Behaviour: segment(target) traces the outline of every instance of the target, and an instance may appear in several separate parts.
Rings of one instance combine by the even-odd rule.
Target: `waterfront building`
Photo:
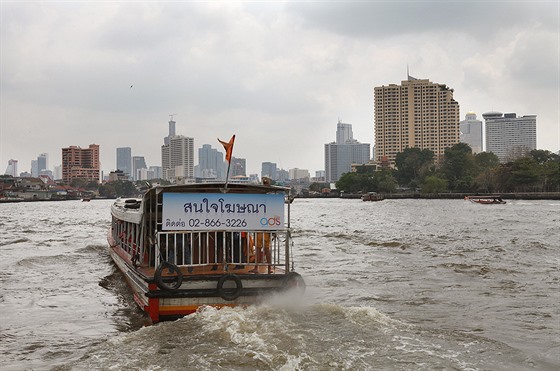
[[[483,138],[482,121],[477,119],[476,113],[472,112],[468,112],[465,117],[466,120],[460,121],[460,136],[459,138],[460,142],[468,144],[472,149],[473,153],[479,153],[483,151]]]
[[[62,180],[69,185],[73,179],[81,178],[91,181],[99,181],[100,177],[99,146],[91,143],[87,149],[83,149],[78,146],[71,146],[66,148],[62,148]]]
[[[237,158],[232,156],[230,170],[230,178],[233,177],[245,177],[247,176],[246,171],[246,159],[242,158]]]
[[[131,176],[133,175],[132,170],[132,156],[130,147],[120,147],[116,149],[116,170],[122,170],[123,173]]]
[[[502,163],[507,162],[526,155],[532,150],[536,149],[536,115],[530,115],[519,117],[515,113],[487,112],[482,115],[485,121],[486,141],[486,151],[494,153]]]
[[[148,169],[146,164],[145,159],[143,156],[133,156],[132,159],[133,181],[141,180],[143,180],[142,179],[139,174],[140,170],[144,169]]]
[[[9,175],[13,177],[17,177],[18,175],[18,160],[11,159],[8,161],[8,165],[4,174],[7,175]]]
[[[305,180],[309,181],[310,177],[310,174],[308,170],[296,168],[294,168],[289,170],[289,179],[292,180]]]
[[[196,174],[197,178],[214,179],[225,180],[225,170],[224,157],[223,153],[214,148],[209,144],[205,144],[200,148],[198,150],[198,164]]]
[[[149,169],[149,171],[151,171],[153,175],[153,178],[151,179],[161,179],[163,178],[162,171],[162,167],[160,166],[150,166]]]
[[[62,166],[60,165],[55,165],[53,171],[53,180],[62,180]]]
[[[39,176],[43,170],[48,170],[48,154],[46,153],[41,153],[37,158],[37,170]]]
[[[128,181],[129,179],[129,174],[124,172],[123,170],[118,169],[114,171],[112,171],[110,172],[107,180],[108,182],[119,181]]]
[[[428,149],[434,152],[437,164],[443,159],[445,149],[453,146],[459,142],[459,103],[453,99],[453,90],[444,84],[434,83],[426,79],[417,79],[409,75],[406,81],[401,81],[401,85],[391,84],[374,88],[375,157],[377,162],[387,161],[393,166],[397,154],[409,147],[416,147],[422,149]]]
[[[32,177],[37,178],[39,174],[38,163],[37,159],[33,159],[35,160],[31,160],[31,173]]]
[[[166,137],[170,145],[162,145],[162,167],[163,179],[174,182],[183,182],[186,180],[194,180],[194,138],[180,135],[176,135],[171,137]]]
[[[276,163],[268,162],[262,162],[261,167],[261,178],[263,177],[267,177],[275,181],[278,180],[277,168],[277,164]]]
[[[351,171],[351,165],[354,163],[368,163],[370,159],[370,143],[361,143],[353,138],[352,125],[343,123],[339,121],[337,125],[336,142],[325,144],[325,177],[327,182],[337,182],[343,174]]]

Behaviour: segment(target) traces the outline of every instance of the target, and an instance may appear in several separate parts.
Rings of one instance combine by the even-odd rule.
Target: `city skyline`
[[[374,143],[373,87],[399,83],[406,78],[407,64],[412,76],[446,84],[454,89],[454,97],[460,105],[460,117],[473,110],[479,117],[490,111],[537,116],[537,148],[556,152],[560,149],[559,88],[559,3],[550,2],[464,2],[443,3],[439,2],[270,3],[45,3],[38,7],[26,2],[3,2],[1,16],[1,61],[0,164],[5,167],[10,159],[17,159],[20,172],[27,170],[40,153],[49,153],[50,166],[60,163],[60,148],[70,145],[85,147],[92,143],[100,144],[102,171],[114,170],[116,148],[129,145],[151,165],[159,164],[161,140],[170,117],[177,122],[177,133],[196,138],[196,148],[236,134],[235,156],[247,159],[247,173],[259,174],[262,162],[275,162],[281,168],[307,168],[311,174],[323,168],[323,145],[332,141],[332,128],[338,119],[353,125],[354,136],[364,143]]]

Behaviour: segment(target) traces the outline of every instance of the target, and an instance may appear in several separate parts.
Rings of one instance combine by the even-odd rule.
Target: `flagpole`
[[[229,175],[231,164],[232,155],[233,147],[235,139],[235,134],[231,137],[230,141],[226,143],[227,142],[221,141],[218,137],[218,141],[223,145],[225,150],[226,150],[226,161],[228,162],[228,166],[227,170],[225,183],[224,188],[224,193],[227,192],[227,188],[229,180]]]
[[[228,161],[228,165],[227,170],[225,184],[224,189],[227,190],[228,182],[229,178],[229,174],[231,163],[231,161]]]

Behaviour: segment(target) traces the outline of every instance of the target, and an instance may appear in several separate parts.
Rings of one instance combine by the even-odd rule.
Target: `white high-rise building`
[[[162,145],[162,170],[164,179],[172,181],[183,181],[186,179],[190,180],[194,179],[194,138],[182,136],[183,135],[174,135],[176,136],[166,138],[169,140],[169,145]]]
[[[503,114],[499,112],[490,112],[482,114],[485,120],[486,142],[486,151],[494,153],[499,158],[500,162],[507,162],[526,155],[532,150],[536,149],[536,115],[531,115],[519,117],[514,113],[509,113]]]
[[[352,164],[365,164],[369,162],[370,158],[370,144],[366,143],[361,143],[353,138],[352,128],[352,124],[344,124],[339,121],[337,125],[337,135],[336,133],[337,142],[325,144],[325,174],[327,182],[337,182],[343,174],[351,171]]]
[[[483,148],[483,138],[482,121],[477,119],[476,113],[472,112],[468,112],[465,117],[465,120],[460,122],[460,134],[459,138],[460,142],[468,144],[472,149],[474,153],[478,153],[482,152]]]
[[[18,163],[18,160],[11,159],[8,161],[8,165],[5,172],[5,175],[10,175],[13,177],[17,177],[18,175],[18,171],[17,167]]]

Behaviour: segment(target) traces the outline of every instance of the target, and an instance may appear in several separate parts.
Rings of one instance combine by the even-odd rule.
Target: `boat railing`
[[[289,244],[285,242],[289,235],[287,230],[261,231],[252,230],[246,231],[161,231],[157,233],[157,246],[159,250],[152,250],[149,261],[151,266],[155,268],[161,264],[162,260],[180,266],[194,267],[205,266],[233,265],[237,267],[249,266],[286,266],[286,250]]]

